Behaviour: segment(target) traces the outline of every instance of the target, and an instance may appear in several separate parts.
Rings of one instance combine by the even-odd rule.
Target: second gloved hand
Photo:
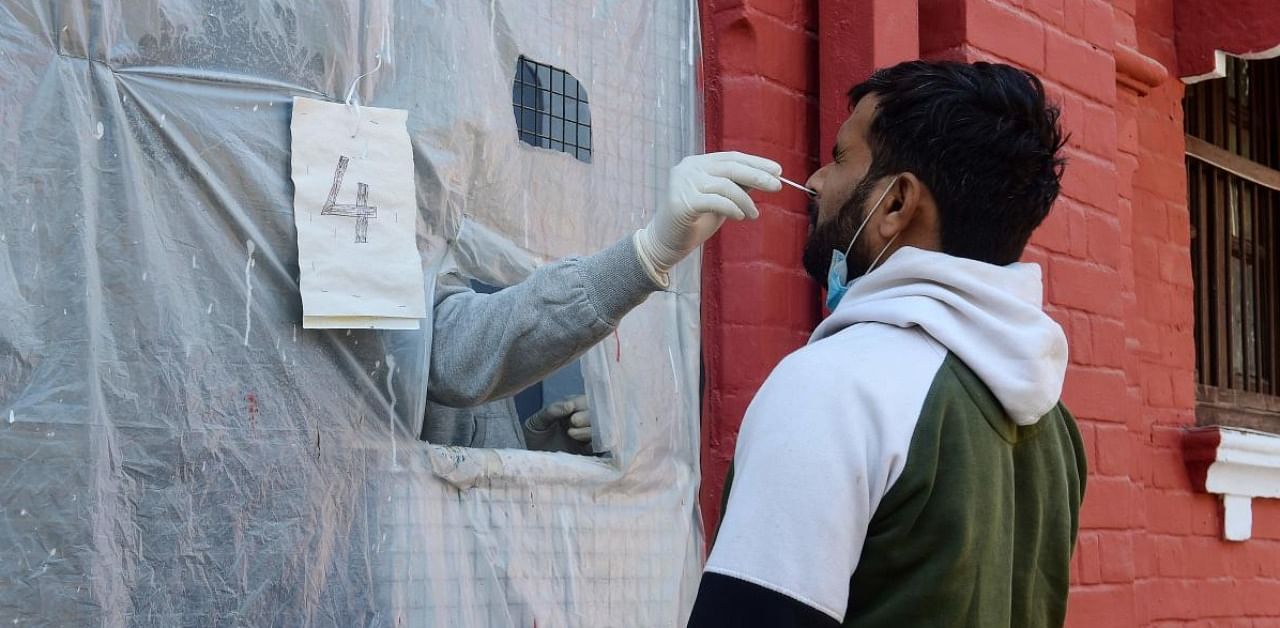
[[[636,250],[641,262],[658,283],[666,286],[666,273],[676,264],[711,237],[727,219],[741,220],[758,218],[759,212],[745,188],[775,192],[781,189],[781,166],[772,160],[736,152],[725,152],[691,156],[684,159],[671,170],[668,198],[649,225],[635,234]]]
[[[590,453],[591,433],[591,414],[586,395],[576,395],[547,406],[527,420],[524,427],[526,440],[529,449],[545,451],[565,451],[582,454]]]

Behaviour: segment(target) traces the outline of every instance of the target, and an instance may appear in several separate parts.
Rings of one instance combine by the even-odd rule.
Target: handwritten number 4
[[[349,161],[348,157],[340,155],[335,171],[332,185],[327,198],[322,208],[321,215],[333,215],[351,217],[355,217],[355,243],[367,243],[368,219],[377,217],[377,207],[368,205],[368,185],[364,183],[357,183],[356,203],[352,204],[336,202]]]

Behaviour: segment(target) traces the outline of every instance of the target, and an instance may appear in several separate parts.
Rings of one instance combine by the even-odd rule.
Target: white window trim
[[[1182,77],[1184,84],[1189,85],[1208,80],[1218,79],[1226,77],[1227,56],[1231,56],[1246,60],[1262,60],[1274,58],[1280,56],[1280,45],[1265,50],[1248,53],[1228,53],[1220,49],[1214,50],[1214,69],[1206,73]]]
[[[1200,490],[1222,496],[1224,523],[1223,537],[1229,541],[1246,541],[1252,536],[1252,499],[1257,498],[1280,498],[1280,435],[1246,429],[1216,426],[1189,430],[1186,441],[1186,458],[1193,480]]]

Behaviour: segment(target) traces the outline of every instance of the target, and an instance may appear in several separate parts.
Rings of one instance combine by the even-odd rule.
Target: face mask
[[[848,268],[847,257],[857,239],[889,192],[897,182],[899,177],[894,177],[857,229],[845,251],[833,250],[828,273],[828,288],[827,305],[829,310],[834,311],[841,300],[853,282],[847,279]],[[896,233],[875,258],[868,268],[867,273],[871,272],[884,254],[897,238]]]

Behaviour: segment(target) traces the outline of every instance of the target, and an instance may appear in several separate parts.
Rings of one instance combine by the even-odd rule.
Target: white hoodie
[[[904,246],[871,273],[855,281],[832,315],[817,328],[808,345],[782,360],[756,395],[739,430],[729,501],[706,570],[769,588],[843,621],[848,602],[850,577],[857,566],[869,523],[880,501],[901,475],[927,395],[948,354],[954,354],[985,383],[1015,424],[1033,425],[1058,403],[1066,370],[1067,348],[1064,331],[1042,311],[1041,268],[1028,263],[1001,267]]]
[[[855,281],[832,315],[817,327],[809,343],[823,339],[857,323],[873,322],[905,327],[917,326],[963,361],[987,386],[1018,425],[1033,425],[1059,401],[1068,359],[1066,338],[1060,326],[1042,311],[1042,273],[1039,265],[1022,263],[1003,267],[904,246],[873,272]]]

